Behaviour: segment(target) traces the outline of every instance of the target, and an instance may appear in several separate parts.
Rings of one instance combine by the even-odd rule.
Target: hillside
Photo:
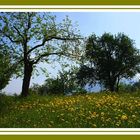
[[[123,128],[129,127],[132,128],[136,128],[140,127],[140,96],[137,94],[129,94],[123,93],[125,94],[107,93],[100,93],[96,94],[77,95],[73,96],[40,96],[34,95],[24,99],[17,97],[4,96],[0,96],[1,113],[0,118],[0,127],[3,128],[116,128],[114,127]]]

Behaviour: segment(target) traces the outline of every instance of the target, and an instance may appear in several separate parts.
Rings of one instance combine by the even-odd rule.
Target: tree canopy
[[[13,72],[8,69],[11,67],[11,62],[10,53],[9,55],[7,48],[6,50],[5,46],[0,46],[0,90],[2,90],[8,83],[13,73]]]
[[[80,41],[79,40],[81,37],[78,30],[76,25],[73,26],[73,24],[71,20],[67,17],[62,21],[58,22],[55,16],[50,13],[45,13],[25,12],[13,12],[9,13],[0,13],[0,32],[1,36],[0,43],[6,45],[10,51],[12,56],[13,56],[15,64],[15,68],[16,70],[17,66],[21,65],[21,71],[23,75],[22,96],[27,96],[28,94],[29,87],[31,78],[34,70],[36,66],[39,62],[43,62],[52,63],[62,57],[72,58],[76,58],[78,56],[79,48]]]
[[[120,79],[125,78],[132,78],[136,73],[140,71],[140,67],[139,66],[140,62],[140,58],[139,51],[135,48],[134,43],[134,41],[132,40],[126,35],[122,33],[116,34],[118,35],[113,35],[109,33],[105,33],[100,37],[99,37],[94,34],[90,36],[87,40],[86,44],[85,53],[83,57],[85,58],[84,62],[81,66],[79,71],[77,75],[78,78],[80,83],[84,85],[88,83],[90,84],[94,84],[98,83],[102,85],[107,89],[111,91],[117,91]]]

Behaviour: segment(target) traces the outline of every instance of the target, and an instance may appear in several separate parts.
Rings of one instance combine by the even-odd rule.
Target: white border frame
[[[0,128],[0,135],[140,135],[140,128]],[[75,6],[69,5],[70,6],[66,5],[65,6],[59,5],[61,6],[55,5],[49,5],[51,6],[43,5],[39,6],[35,5],[28,6],[14,5],[2,5],[4,6],[0,6],[0,12],[42,12],[46,11],[44,12],[140,12],[140,6],[136,5],[129,6],[123,5],[105,5],[107,6],[99,5],[94,6],[92,5],[73,5]]]

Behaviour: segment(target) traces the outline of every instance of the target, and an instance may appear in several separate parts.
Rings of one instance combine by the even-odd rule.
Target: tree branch
[[[28,13],[28,20],[27,31],[31,28],[31,16],[28,11],[27,15]]]
[[[20,40],[13,40],[12,37],[1,30],[0,31],[2,34],[3,32],[3,35],[9,39],[12,43],[18,43],[22,41]]]
[[[28,37],[27,33],[31,27],[31,16],[32,16],[29,12],[27,13],[28,17],[27,22],[27,27],[24,29],[25,39],[27,43],[30,38],[31,37]]]
[[[17,69],[17,67],[22,61],[23,63],[23,59],[20,60],[9,67],[5,72],[5,73],[9,73],[10,70],[11,74],[14,70],[15,72],[15,69]]]
[[[16,30],[19,35],[20,36],[21,36],[24,41],[24,37],[20,32],[15,26],[13,26],[15,30]]]
[[[47,40],[44,38],[41,44],[37,45],[30,49],[27,53],[28,54],[34,50],[42,46],[44,46],[44,44],[47,43],[45,42],[50,40]]]
[[[37,45],[30,49],[27,53],[28,54],[34,50],[42,46],[44,46],[44,44],[48,41],[55,39],[57,40],[68,41],[72,41],[80,39],[84,39],[82,38],[73,38],[63,37],[55,36],[51,36],[47,38],[46,37],[45,35],[44,38],[41,44]]]
[[[73,56],[73,58],[77,57],[81,57],[82,56],[71,54],[72,53],[67,53],[63,51],[61,52],[47,53],[45,53],[39,56],[33,63],[33,64],[37,64],[43,57],[47,57],[51,55],[62,55],[66,57],[70,57],[71,55],[71,59]]]
[[[13,43],[20,43],[22,41],[20,40],[13,40],[11,36],[7,34],[4,35]]]
[[[63,55],[63,52],[57,52],[55,53],[45,53],[39,56],[33,63],[33,64],[37,64],[43,57],[46,57],[52,55]]]

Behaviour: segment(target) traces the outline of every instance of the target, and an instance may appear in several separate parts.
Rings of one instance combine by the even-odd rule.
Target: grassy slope
[[[97,128],[103,127],[107,128],[112,127],[140,127],[140,96],[137,94],[120,94],[103,93],[99,94],[78,95],[74,96],[58,96],[60,97],[54,96],[32,96],[25,99],[20,99],[16,97],[9,97],[1,96],[0,103],[1,104],[0,127],[3,128],[8,127],[13,128],[11,127],[18,128],[16,127],[23,128],[34,128],[32,127],[41,128],[39,127],[46,128],[60,128],[64,127],[71,128],[69,127],[76,128],[88,128],[99,127]]]

